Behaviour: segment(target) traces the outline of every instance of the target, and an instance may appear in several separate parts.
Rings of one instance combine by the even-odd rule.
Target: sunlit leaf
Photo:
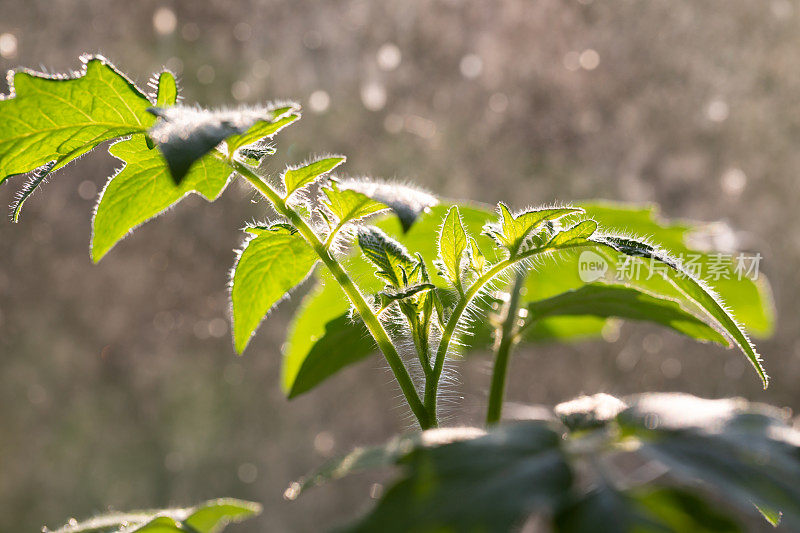
[[[559,247],[572,244],[578,242],[584,241],[593,235],[597,228],[597,223],[591,220],[586,220],[577,224],[566,230],[556,233],[547,244],[548,247]]]
[[[108,181],[97,205],[92,223],[91,255],[94,261],[98,261],[120,240],[136,227],[157,215],[190,193],[198,193],[209,201],[215,200],[225,188],[232,174],[225,162],[211,154],[205,156],[193,166],[180,185],[176,186],[170,175],[166,162],[159,151],[153,147],[149,147],[144,134],[135,134],[130,139],[117,142],[108,149],[111,154],[124,162],[125,166]],[[174,77],[165,71],[159,77],[157,99],[163,105],[174,105],[177,94]]]
[[[685,310],[676,301],[656,297],[630,287],[600,284],[590,284],[580,288],[568,291],[553,297],[527,304],[528,313],[527,322],[532,324],[537,321],[556,316],[594,316],[604,318],[616,317],[629,320],[646,321],[656,323],[698,340],[711,341],[727,345],[727,339],[716,330]]]
[[[82,71],[71,75],[51,75],[29,70],[18,70],[9,76],[10,96],[0,99],[0,182],[12,175],[26,173],[51,162],[60,167],[105,141],[132,134],[146,132],[156,119],[146,111],[153,105],[146,95],[102,56],[84,56]]]
[[[233,270],[231,293],[233,316],[233,332],[235,348],[239,354],[243,351],[261,321],[277,303],[308,276],[319,258],[308,243],[298,234],[281,227],[266,229],[252,229],[248,231],[255,236],[248,240]]]
[[[170,71],[164,71],[159,74],[157,83],[156,106],[161,108],[171,106],[176,104],[178,97],[178,89],[175,77]]]
[[[516,255],[525,242],[526,238],[535,230],[542,226],[546,222],[556,220],[565,216],[583,212],[578,208],[550,208],[525,211],[515,216],[509,210],[505,204],[499,202],[498,207],[501,222],[489,224],[484,231],[496,240],[498,244],[508,249],[512,256]]]
[[[340,188],[358,192],[381,204],[389,207],[397,217],[404,231],[408,231],[419,217],[430,208],[438,204],[438,198],[418,188],[398,183],[390,183],[372,180],[344,180],[340,182]]]
[[[318,269],[319,280],[315,288],[306,295],[298,309],[290,326],[283,353],[282,375],[281,382],[283,391],[289,397],[294,397],[308,390],[349,364],[369,355],[374,350],[367,344],[373,342],[362,326],[350,320],[348,313],[350,306],[349,300],[327,271]],[[322,368],[327,371],[327,375],[321,373]]]
[[[305,355],[300,366],[292,377],[287,377],[287,398],[293,398],[311,389],[339,370],[362,359],[377,349],[374,341],[367,330],[360,322],[356,322],[347,315],[342,315],[324,324],[324,333]]]
[[[448,212],[443,222],[439,232],[438,245],[438,257],[444,267],[444,273],[448,279],[459,292],[462,292],[461,271],[462,260],[468,244],[467,236],[460,217],[458,207],[452,206]]]
[[[730,312],[723,306],[712,289],[688,273],[675,258],[670,257],[665,251],[658,249],[644,242],[633,239],[613,236],[600,236],[593,239],[598,243],[630,257],[646,259],[669,267],[657,269],[657,274],[681,292],[686,297],[695,302],[730,338],[742,351],[746,355],[761,379],[765,388],[768,383],[768,377],[762,366],[760,357],[752,343]]]
[[[336,231],[348,222],[362,218],[378,212],[388,207],[359,192],[348,189],[342,189],[338,183],[332,182],[329,186],[323,189],[323,192],[327,198],[323,203],[328,210],[335,216],[338,222],[334,231]]]
[[[214,111],[182,106],[173,106],[165,108],[150,108],[151,112],[161,118],[149,132],[150,137],[156,142],[167,163],[172,177],[176,183],[181,183],[196,161],[225,141],[230,157],[239,148],[271,136],[298,118],[297,107],[293,105],[282,106],[242,108],[237,110]]]
[[[293,193],[316,180],[319,176],[324,175],[343,163],[347,159],[341,156],[319,159],[304,165],[287,169],[283,176],[283,180],[286,192],[284,197],[288,198]]]

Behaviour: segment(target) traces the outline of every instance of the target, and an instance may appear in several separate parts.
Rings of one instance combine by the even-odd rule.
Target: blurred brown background
[[[78,67],[78,54],[101,51],[142,85],[164,64],[180,74],[186,102],[216,105],[293,97],[305,106],[304,120],[280,135],[272,172],[315,152],[345,152],[348,174],[413,180],[440,194],[489,202],[509,199],[514,206],[595,197],[661,204],[665,216],[727,221],[735,229],[743,249],[763,253],[762,269],[772,280],[779,319],[775,337],[759,343],[774,381],[765,393],[739,353],[700,345],[654,328],[627,324],[616,342],[525,348],[515,358],[509,400],[552,404],[580,393],[679,390],[710,397],[738,395],[799,409],[800,343],[796,338],[800,297],[797,286],[800,152],[800,2],[788,0],[747,1],[613,0],[405,1],[263,2],[2,0],[0,7],[0,67],[28,66],[60,73]],[[260,501],[266,506],[262,518],[231,531],[310,531],[343,521],[367,507],[376,476],[362,475],[287,502],[281,496],[288,482],[354,445],[376,443],[411,426],[385,366],[377,356],[291,403],[279,391],[280,347],[295,299],[266,321],[243,358],[234,356],[228,330],[226,281],[244,221],[264,215],[245,186],[233,186],[212,206],[194,197],[139,229],[94,267],[88,253],[91,212],[98,193],[118,162],[98,151],[57,174],[27,205],[19,225],[0,221],[0,531],[33,531],[104,510],[185,504],[225,494]],[[451,424],[474,421],[488,387],[488,359],[478,356],[460,365],[462,403],[449,411]],[[0,204],[9,205],[21,179],[0,186]]]

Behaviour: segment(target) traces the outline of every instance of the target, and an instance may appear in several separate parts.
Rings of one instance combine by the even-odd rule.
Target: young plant
[[[423,430],[439,427],[441,390],[448,362],[469,348],[482,348],[494,341],[495,361],[486,417],[487,426],[500,422],[509,358],[519,342],[573,339],[596,335],[614,319],[647,320],[698,340],[739,347],[766,388],[768,379],[746,329],[765,335],[772,326],[766,285],[735,275],[732,263],[712,284],[700,280],[680,257],[691,253],[702,264],[710,263],[714,255],[690,250],[685,243],[692,226],[661,224],[654,210],[597,203],[537,207],[514,211],[501,202],[495,210],[477,205],[444,201],[416,188],[378,181],[342,179],[330,174],[346,161],[343,156],[325,156],[287,169],[275,180],[261,170],[274,150],[271,138],[300,117],[300,106],[290,101],[230,110],[208,110],[180,105],[175,78],[165,70],[151,80],[152,94],[144,93],[101,56],[86,56],[80,72],[58,77],[21,69],[9,75],[10,95],[0,101],[0,182],[21,173],[30,176],[11,209],[16,222],[24,203],[52,173],[106,141],[113,141],[108,151],[124,164],[103,189],[92,222],[91,258],[97,262],[130,231],[193,192],[213,202],[233,179],[245,180],[271,205],[273,220],[243,228],[247,236],[230,275],[234,350],[243,353],[262,319],[297,286],[313,274],[316,283],[297,311],[285,348],[282,385],[290,398],[306,392],[345,367],[378,350],[384,356],[415,419]],[[791,430],[774,416],[762,417],[756,426],[738,426],[743,407],[715,414],[715,427],[649,424],[660,412],[644,397],[576,411],[579,419],[536,421],[484,431],[425,432],[352,457],[287,490],[290,499],[306,486],[362,466],[401,461],[408,475],[392,488],[361,528],[390,524],[398,530],[438,528],[465,529],[469,523],[502,532],[537,511],[554,517],[558,529],[585,530],[593,513],[614,513],[625,507],[624,531],[655,521],[663,512],[728,525],[694,495],[669,487],[649,492],[621,485],[598,466],[603,486],[581,496],[572,478],[573,462],[604,463],[609,452],[641,451],[678,464],[702,479],[723,474],[686,466],[689,451],[669,455],[657,443],[663,440],[679,448],[685,435],[736,455],[718,469],[735,473],[745,467],[765,475],[761,492],[737,486],[739,500],[751,501],[774,520],[779,510],[797,520],[793,493],[743,456],[757,449],[778,450],[768,458],[800,471],[786,439],[765,431],[780,427],[781,436]],[[620,229],[653,236],[645,240]]]

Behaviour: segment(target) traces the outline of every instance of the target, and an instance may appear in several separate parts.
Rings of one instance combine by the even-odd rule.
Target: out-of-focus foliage
[[[203,533],[220,533],[228,524],[240,522],[261,513],[261,506],[254,503],[231,499],[217,499],[190,508],[142,511],[131,513],[116,513],[98,516],[82,522],[73,521],[51,533],[80,533],[84,532],[109,533],[178,533],[182,532]],[[51,530],[44,528],[45,533]]]
[[[759,509],[769,509],[792,529],[800,525],[800,434],[779,410],[739,399],[707,400],[683,394],[644,394],[621,400],[602,394],[560,404],[547,419],[517,421],[485,432],[468,428],[429,431],[416,436],[391,440],[386,446],[358,450],[329,464],[290,488],[293,499],[303,490],[363,469],[399,464],[402,468],[401,478],[388,489],[372,511],[352,528],[356,531],[462,531],[478,526],[481,530],[503,532],[522,524],[533,514],[553,519],[556,532],[627,532],[742,531],[732,516],[707,503],[705,493],[695,493],[699,479],[701,489],[712,492],[739,515],[759,516]],[[662,468],[667,467],[659,476],[637,477],[635,473]],[[634,472],[619,466],[633,460],[640,465]]]

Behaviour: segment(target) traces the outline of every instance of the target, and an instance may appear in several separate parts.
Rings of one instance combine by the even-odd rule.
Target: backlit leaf
[[[356,220],[378,212],[388,207],[359,192],[353,190],[340,188],[339,184],[335,182],[331,182],[329,186],[323,189],[323,192],[327,198],[323,203],[328,210],[335,216],[338,222],[334,231],[339,229],[348,222]]]
[[[317,254],[300,235],[280,227],[275,229],[257,230],[249,230],[255,236],[248,240],[234,268],[231,292],[233,315],[233,332],[235,348],[239,354],[243,351],[261,321],[277,303],[308,276],[318,259]]]
[[[170,175],[166,162],[157,149],[149,147],[144,134],[135,134],[130,139],[117,142],[108,149],[111,154],[124,162],[125,166],[108,181],[97,205],[92,223],[91,255],[94,261],[99,261],[112,247],[135,227],[154,217],[190,193],[198,193],[209,201],[215,200],[225,188],[232,174],[226,163],[212,154],[208,154],[195,164],[180,185],[176,186]],[[160,74],[157,99],[164,105],[174,105],[177,94],[174,79],[169,72]]]
[[[346,158],[342,156],[319,159],[304,165],[287,169],[283,176],[286,193],[285,198],[291,196],[294,192],[315,181],[318,177],[331,171],[344,162]]]
[[[438,246],[438,256],[444,267],[444,272],[446,276],[453,285],[459,292],[463,292],[461,278],[461,265],[464,254],[468,244],[467,235],[463,226],[459,212],[458,207],[452,206],[448,212],[443,222],[439,233]]]
[[[53,161],[59,168],[105,141],[136,133],[146,132],[156,119],[146,111],[153,105],[146,95],[102,56],[85,56],[80,59],[84,64],[81,72],[70,75],[51,75],[29,70],[18,70],[9,75],[10,95],[0,99],[0,183],[10,176],[29,172]]]
[[[268,107],[263,106],[224,111],[212,111],[190,107],[178,106],[163,108],[151,108],[150,111],[161,119],[149,130],[149,135],[157,144],[166,161],[173,179],[179,185],[196,161],[225,141],[229,157],[239,148],[271,136],[298,118],[297,107],[293,105]]]
[[[390,183],[373,180],[344,180],[340,182],[340,188],[358,192],[390,208],[397,217],[400,222],[404,232],[408,231],[418,218],[430,208],[438,203],[438,198],[416,187],[397,183]]]
[[[671,257],[667,253],[648,244],[634,239],[611,236],[594,237],[596,242],[628,256],[641,258],[665,265],[670,268],[663,268],[657,269],[657,274],[672,285],[688,298],[696,303],[729,337],[742,351],[747,357],[760,377],[765,388],[768,383],[768,378],[762,366],[760,357],[752,343],[730,312],[723,306],[712,289],[685,271],[677,260]]]
[[[578,208],[549,208],[526,211],[514,216],[505,204],[499,202],[498,207],[501,218],[499,223],[489,224],[485,229],[486,234],[491,236],[502,246],[508,249],[510,254],[514,256],[519,252],[527,237],[535,230],[540,227],[546,222],[556,220],[565,216],[583,212]]]

